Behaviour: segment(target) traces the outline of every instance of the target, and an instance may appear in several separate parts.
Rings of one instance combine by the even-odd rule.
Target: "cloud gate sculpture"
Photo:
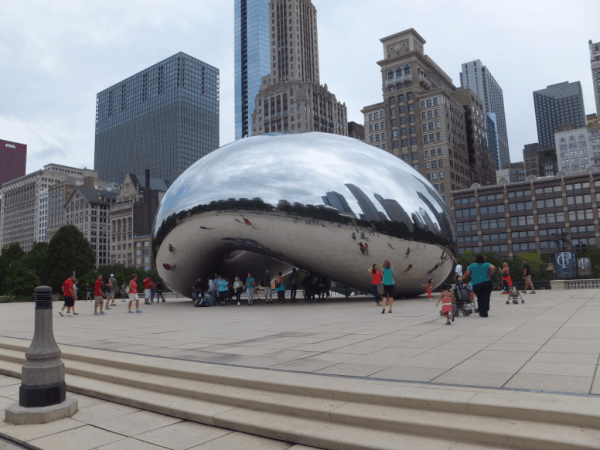
[[[396,296],[413,296],[425,292],[424,285],[430,277],[436,286],[442,283],[452,269],[451,247],[454,240],[454,228],[451,216],[441,196],[425,178],[397,157],[355,139],[324,133],[274,134],[243,139],[227,145],[202,158],[184,172],[173,184],[163,198],[154,226],[153,245],[159,275],[175,292],[188,296],[195,279],[216,273],[244,279],[249,271],[258,281],[265,271],[289,273],[293,267],[309,271],[344,285],[371,292],[371,276],[366,271],[373,264],[389,259],[394,267],[395,292]]]

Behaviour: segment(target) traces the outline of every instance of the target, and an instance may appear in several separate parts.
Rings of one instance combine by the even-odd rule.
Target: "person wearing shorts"
[[[132,304],[135,300],[136,308],[136,313],[140,313],[142,312],[139,308],[139,299],[137,291],[137,285],[136,281],[137,279],[137,275],[133,274],[129,283],[129,304],[128,313],[133,313],[132,309]]]
[[[385,308],[388,304],[389,306],[388,314],[392,312],[393,300],[394,286],[393,273],[393,269],[389,260],[385,260],[383,264],[383,274],[382,278],[384,287],[384,292],[383,296],[385,299],[383,307],[382,314],[386,313],[385,312]]]
[[[70,275],[64,282],[62,286],[63,292],[65,299],[64,305],[59,312],[60,316],[64,316],[63,312],[66,307],[67,309],[67,316],[72,316],[74,315],[71,311],[74,306],[74,300],[76,296],[73,283],[74,276]]]
[[[98,275],[97,279],[95,283],[94,297],[95,303],[94,311],[94,315],[104,315],[105,313],[103,310],[103,300],[105,295],[103,291],[102,275]],[[100,308],[100,312],[98,312],[98,308]]]
[[[112,288],[110,284],[110,277],[108,281],[104,286],[104,292],[106,301],[106,305],[104,309],[108,310],[112,309],[108,306],[110,306],[110,302],[112,294]]]
[[[524,265],[524,275],[525,285],[524,289],[522,293],[526,294],[527,289],[530,285],[531,289],[531,294],[535,294],[534,285],[533,287],[532,278],[532,270],[530,264],[529,264],[527,259],[523,259]]]
[[[144,294],[145,304],[150,304],[151,290],[150,285],[152,281],[151,281],[150,277],[147,277],[144,281]]]
[[[272,292],[270,271],[266,269],[266,272],[262,279],[261,285],[264,287],[265,301],[265,303],[272,303]]]
[[[116,301],[116,295],[118,288],[118,286],[117,281],[113,274],[111,274],[111,276],[109,280],[111,286],[111,290],[112,304],[109,306],[116,306],[115,299]]]

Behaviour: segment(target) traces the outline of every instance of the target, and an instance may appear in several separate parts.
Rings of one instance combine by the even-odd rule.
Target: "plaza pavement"
[[[57,315],[58,303],[54,307],[54,329],[57,343],[121,352],[291,372],[308,372],[325,376],[340,376],[489,388],[514,389],[596,395],[600,395],[600,290],[542,290],[533,295],[523,295],[526,304],[505,305],[506,297],[493,292],[489,319],[475,315],[458,317],[452,326],[446,326],[435,305],[425,297],[396,301],[392,313],[383,315],[372,299],[338,300],[309,303],[304,302],[268,305],[192,308],[190,300],[178,299],[150,306],[142,305],[143,314],[126,314],[127,303],[120,302],[103,316],[93,316],[93,302],[77,301],[77,317],[61,317]],[[33,304],[0,304],[0,336],[31,340],[33,333]]]
[[[317,450],[309,447],[278,441],[187,421],[81,395],[68,393],[79,401],[79,410],[73,417],[41,425],[13,425],[0,421],[0,433],[44,450],[230,450]],[[4,410],[18,399],[19,379],[0,375],[0,417],[4,419]],[[18,450],[24,447],[4,442],[0,436],[0,450]]]

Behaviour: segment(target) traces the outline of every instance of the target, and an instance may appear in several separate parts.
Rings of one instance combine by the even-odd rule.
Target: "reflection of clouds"
[[[414,213],[418,214],[420,208],[431,209],[416,193],[421,193],[437,211],[431,213],[431,221],[438,222],[436,214],[449,214],[439,195],[425,178],[401,160],[387,152],[350,138],[322,133],[307,133],[275,136],[261,136],[243,139],[227,145],[200,159],[175,181],[165,196],[157,218],[157,227],[169,215],[198,205],[220,200],[259,197],[266,203],[277,205],[280,200],[303,204],[323,205],[322,196],[327,192],[335,191],[344,196],[352,210],[360,214],[362,209],[347,185],[354,185],[361,189],[371,202],[375,202],[375,192],[385,199],[396,200],[409,216]]]

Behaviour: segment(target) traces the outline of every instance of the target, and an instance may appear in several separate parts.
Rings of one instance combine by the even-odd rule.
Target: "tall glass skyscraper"
[[[250,125],[251,116],[254,111],[255,99],[261,84],[261,77],[270,73],[270,58],[269,54],[270,46],[269,7],[270,0],[234,0],[235,8],[235,111],[235,140],[251,135],[252,129]]]
[[[181,52],[97,94],[95,142],[95,167],[101,179],[121,183],[127,173],[142,174],[149,168],[152,177],[172,182],[194,162],[219,147],[219,70],[199,60]]]

